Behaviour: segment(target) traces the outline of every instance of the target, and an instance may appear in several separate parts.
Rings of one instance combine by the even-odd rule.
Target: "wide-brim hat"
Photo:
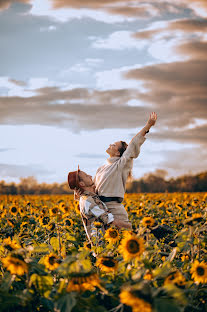
[[[75,190],[73,189],[78,189],[79,187],[79,178],[78,174],[80,171],[79,166],[78,164],[78,169],[77,171],[69,172],[68,175],[68,184],[70,188],[70,189]]]

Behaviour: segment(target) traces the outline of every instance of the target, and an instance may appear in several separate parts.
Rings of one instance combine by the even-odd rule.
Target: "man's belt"
[[[111,197],[99,196],[100,200],[104,202],[109,202],[114,201],[120,203],[123,201],[123,198],[119,197]]]

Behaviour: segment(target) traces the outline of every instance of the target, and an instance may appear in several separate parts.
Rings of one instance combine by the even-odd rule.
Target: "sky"
[[[155,172],[160,169],[167,171],[166,178],[175,177],[185,174],[195,174],[206,170],[207,164],[207,0],[127,0],[0,0],[0,180],[18,183],[22,177],[34,176],[38,182],[57,183],[67,182],[68,172],[77,169],[78,164],[82,170],[94,176],[97,168],[105,163],[108,156],[106,150],[109,144],[121,140],[129,143],[133,136],[145,126],[151,112],[157,112],[157,123],[150,130],[141,148],[139,157],[134,161],[133,176],[137,179],[150,172]]]

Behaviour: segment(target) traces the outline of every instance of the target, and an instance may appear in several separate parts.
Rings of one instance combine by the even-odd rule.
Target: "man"
[[[86,173],[78,169],[78,170],[73,172],[69,172],[68,177],[68,181],[69,187],[73,190],[80,190],[81,193],[79,201],[80,211],[84,227],[88,238],[91,244],[91,238],[98,234],[105,233],[105,229],[110,225],[114,225],[119,228],[126,227],[125,222],[116,220],[115,221],[112,213],[110,213],[105,203],[101,201],[99,197],[95,192],[95,185],[93,181],[91,176]],[[97,229],[94,224],[95,221],[100,221],[101,225],[100,229]]]

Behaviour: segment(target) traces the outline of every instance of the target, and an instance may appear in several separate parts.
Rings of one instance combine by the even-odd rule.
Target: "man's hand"
[[[78,188],[78,190],[74,190],[74,200],[79,200],[80,198],[81,192]]]
[[[154,112],[153,111],[150,115],[150,116],[147,123],[150,127],[155,125],[157,118],[157,114]]]

